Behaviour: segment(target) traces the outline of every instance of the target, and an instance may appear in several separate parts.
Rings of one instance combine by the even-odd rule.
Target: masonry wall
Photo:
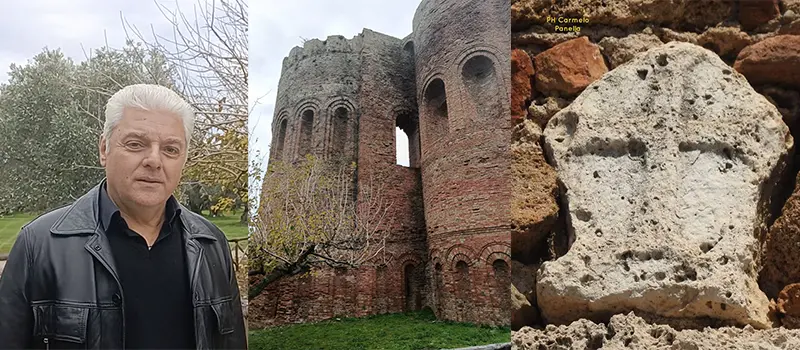
[[[402,40],[365,29],[362,34],[344,44],[337,41],[339,37],[329,37],[323,50],[312,39],[311,50],[294,50],[286,60],[279,90],[276,122],[272,125],[277,136],[281,130],[279,117],[288,111],[293,111],[287,138],[302,141],[303,111],[322,110],[313,154],[329,159],[340,155],[335,146],[342,134],[335,132],[336,109],[345,106],[358,119],[347,121],[356,128],[354,134],[347,133],[345,155],[353,153],[357,166],[356,186],[360,201],[366,201],[365,196],[374,195],[389,206],[382,229],[388,232],[386,247],[381,255],[357,269],[318,268],[308,275],[285,278],[270,286],[252,303],[266,312],[248,319],[256,327],[292,323],[318,321],[335,317],[355,317],[420,309],[426,304],[425,268],[427,249],[419,167],[406,167],[395,164],[395,128],[399,122],[413,133],[418,121],[416,107],[413,56],[402,49]],[[301,156],[299,142],[286,148],[282,155],[296,161]],[[325,77],[338,70],[332,79]],[[334,42],[333,50],[326,46]],[[319,104],[333,107],[318,108]]]
[[[392,219],[386,228],[395,235],[394,239],[409,238],[424,238],[425,223],[422,208],[420,185],[420,173],[418,165],[407,167],[396,164],[395,130],[398,121],[406,123],[410,129],[416,129],[418,124],[413,63],[413,57],[402,48],[402,40],[365,29],[363,33],[364,50],[362,54],[362,72],[359,99],[362,112],[359,124],[358,183],[359,190],[381,190],[391,205],[389,215]]]
[[[508,284],[496,283],[503,280],[509,265],[510,235],[510,155],[508,151],[511,137],[509,111],[509,3],[502,1],[451,0],[447,1],[423,1],[414,16],[414,39],[418,103],[421,123],[421,165],[425,216],[431,261],[429,268],[430,299],[435,301],[437,316],[444,319],[494,324],[507,324],[509,319],[508,302]]]
[[[399,122],[410,131],[417,129],[418,119],[414,93],[415,89],[413,57],[408,51],[403,49],[402,40],[366,29],[362,32],[363,40],[361,88],[359,94],[360,106],[363,111],[359,126],[358,178],[359,200],[363,201],[366,193],[376,194],[389,206],[384,227],[389,234],[385,257],[378,264],[388,263],[386,274],[387,282],[381,287],[394,297],[395,302],[390,304],[389,312],[420,309],[424,303],[424,267],[426,260],[425,224],[423,210],[420,173],[418,166],[405,167],[396,164],[395,129]]]
[[[272,161],[279,159],[296,161],[309,152],[327,159],[343,156],[357,163],[356,185],[359,204],[376,194],[390,206],[382,229],[389,233],[385,251],[368,264],[354,270],[318,269],[308,275],[285,278],[270,286],[249,305],[267,311],[248,318],[252,327],[413,310],[430,307],[440,319],[495,325],[508,325],[510,313],[510,153],[511,125],[509,115],[509,4],[501,0],[483,1],[423,1],[414,17],[414,33],[400,40],[366,29],[356,38],[329,37],[326,41],[312,40],[293,50],[284,62],[273,125]],[[395,127],[400,127],[409,137],[410,166],[396,165]]]
[[[754,90],[777,108],[796,142],[800,134],[797,122],[800,118],[800,30],[800,2],[793,0],[733,1],[702,2],[692,1],[657,2],[632,0],[607,2],[607,6],[586,7],[579,1],[564,0],[558,4],[521,0],[514,2],[512,13],[515,77],[514,109],[520,124],[533,122],[544,128],[559,111],[571,105],[590,84],[651,50],[679,42],[691,43],[711,51],[729,66],[731,75],[741,74]],[[787,305],[800,284],[796,244],[798,239],[797,204],[799,190],[797,186],[798,159],[796,149],[783,172],[783,182],[777,184],[770,214],[775,217],[766,221],[767,234],[756,234],[760,240],[761,250],[754,260],[759,262],[759,287],[770,300],[770,316],[773,327],[800,328],[800,312],[790,308],[779,307],[773,309],[773,305]],[[514,259],[531,261],[514,269],[516,286],[532,307],[521,304],[515,312],[515,329],[525,325],[542,327],[549,321],[538,317],[536,288],[541,262],[523,254]],[[557,31],[554,24],[546,20],[557,16],[590,19],[576,31]],[[537,220],[530,220],[529,227],[539,231],[537,236],[564,236],[561,232],[544,230],[553,216],[540,209]],[[536,182],[538,193],[524,193],[529,198],[555,197],[555,175],[550,182]],[[532,168],[543,169],[539,174],[554,173],[543,156],[527,158]],[[658,320],[659,324],[680,323],[681,327],[687,327],[686,319],[672,320],[668,318]],[[545,245],[548,240],[530,241],[529,245]],[[566,254],[565,250],[548,258],[555,260]],[[725,314],[720,312],[709,319],[720,318]],[[751,102],[756,107],[760,97]],[[539,143],[526,141],[537,148]],[[629,308],[617,312],[628,313]]]
[[[384,257],[380,257],[375,265],[363,266],[358,269],[341,269],[325,268],[315,269],[312,273],[283,279],[268,286],[257,299],[250,301],[250,309],[255,307],[264,311],[247,316],[251,328],[258,328],[283,324],[313,322],[338,317],[361,317],[376,314],[401,312],[420,309],[424,302],[424,296],[422,292],[424,277],[420,268],[413,268],[406,270],[407,266],[419,266],[419,262],[414,260],[413,254],[406,254],[382,262]],[[424,251],[424,242],[404,243],[389,242],[386,252],[413,251]]]

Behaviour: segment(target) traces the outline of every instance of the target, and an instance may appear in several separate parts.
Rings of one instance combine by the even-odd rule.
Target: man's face
[[[124,112],[120,121],[111,133],[109,144],[107,148],[105,138],[101,137],[99,146],[101,166],[105,166],[109,193],[115,201],[123,202],[116,204],[131,207],[152,207],[163,206],[178,185],[186,158],[186,141],[185,132],[181,118],[176,114],[164,111],[147,111],[128,107]]]

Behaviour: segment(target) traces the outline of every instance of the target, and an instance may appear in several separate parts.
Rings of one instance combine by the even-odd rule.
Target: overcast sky
[[[172,31],[172,27],[167,19],[161,12],[157,4],[172,10],[178,7],[190,17],[192,13],[192,8],[198,4],[199,0],[144,0],[140,1],[120,0],[23,0],[5,2],[3,13],[0,17],[0,82],[6,82],[8,78],[9,64],[24,64],[46,47],[52,49],[61,48],[63,53],[77,62],[83,61],[90,50],[102,47],[106,42],[113,48],[121,48],[125,43],[126,38],[121,16],[145,34],[152,33],[151,28],[160,35],[169,35]]]
[[[412,32],[412,22],[414,13],[419,4],[419,0],[390,1],[386,0],[299,0],[277,1],[250,1],[250,26],[249,41],[250,75],[249,79],[250,103],[254,104],[259,97],[259,104],[255,106],[249,120],[252,132],[251,149],[260,149],[263,157],[267,155],[271,137],[271,125],[283,58],[296,46],[302,46],[302,39],[323,39],[330,35],[342,35],[349,39],[362,32],[366,28],[402,39]],[[398,146],[407,153],[407,144]]]
[[[250,0],[249,5],[250,18],[249,39],[249,78],[250,100],[253,110],[250,118],[251,150],[260,150],[262,158],[268,155],[271,136],[271,124],[282,60],[294,46],[301,46],[303,39],[324,39],[330,35],[342,35],[349,39],[367,28],[401,39],[411,33],[413,15],[419,4],[418,0],[391,1],[357,0],[276,0],[258,1]],[[60,48],[64,54],[77,62],[83,61],[90,50],[102,47],[105,43],[114,48],[120,48],[125,44],[126,35],[121,16],[145,34],[149,34],[151,25],[157,34],[166,36],[172,33],[172,27],[158,5],[171,9],[179,8],[189,16],[197,3],[214,0],[144,0],[140,1],[120,0],[22,0],[8,2],[0,19],[0,82],[7,82],[10,63],[24,64],[45,48]],[[399,144],[399,149],[407,151],[407,144]]]

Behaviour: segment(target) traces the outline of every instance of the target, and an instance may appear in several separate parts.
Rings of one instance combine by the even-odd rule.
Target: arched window
[[[412,57],[414,57],[414,45],[413,41],[409,41],[403,46],[404,51]]]
[[[333,131],[332,136],[333,154],[341,155],[344,151],[348,140],[348,135],[349,113],[346,107],[338,107],[334,112],[331,122]]]
[[[288,123],[286,119],[283,119],[280,123],[278,128],[276,141],[275,146],[274,155],[274,159],[279,160],[283,160],[283,155],[286,135],[287,125]]]
[[[457,283],[458,293],[463,296],[466,296],[468,291],[471,290],[471,286],[469,270],[468,264],[465,261],[461,260],[455,264]]]
[[[434,266],[434,298],[436,313],[437,317],[441,317],[443,309],[445,295],[444,294],[444,283],[442,273],[442,264],[438,262]]]
[[[312,136],[314,120],[314,112],[311,110],[306,110],[302,113],[301,120],[300,133],[300,137],[298,151],[298,156],[303,157],[310,153],[312,148]]]
[[[494,272],[495,278],[497,280],[503,279],[503,280],[507,279],[510,275],[509,274],[509,267],[505,260],[501,259],[496,259],[492,264]]]
[[[424,97],[425,101],[426,116],[427,120],[425,121],[426,125],[430,126],[430,130],[433,138],[437,138],[448,133],[449,129],[448,122],[448,112],[446,91],[444,82],[438,78],[430,82],[426,88]]]
[[[478,117],[482,117],[503,116],[502,109],[502,98],[505,97],[500,95],[501,85],[496,74],[495,64],[489,57],[482,55],[475,55],[465,62],[462,68],[462,78],[467,90],[471,96],[473,104],[477,107],[477,111]]]
[[[395,146],[396,164],[415,168],[419,168],[420,148],[420,143],[418,121],[418,117],[408,112],[404,112],[396,117],[395,140]]]
[[[508,263],[502,259],[495,259],[492,265],[494,273],[494,279],[495,283],[492,287],[493,291],[494,299],[493,303],[505,310],[510,307],[511,299],[509,292],[511,283],[510,269]]]
[[[466,80],[471,82],[482,83],[490,80],[490,79],[495,73],[494,62],[486,56],[482,55],[477,55],[472,57],[466,62],[462,68],[462,77]]]
[[[417,268],[413,263],[409,263],[404,268],[404,284],[405,306],[404,304],[405,311],[412,311],[420,309],[421,305],[421,295],[419,285],[419,278]]]

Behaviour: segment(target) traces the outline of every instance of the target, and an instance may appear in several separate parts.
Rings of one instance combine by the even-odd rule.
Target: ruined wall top
[[[314,56],[324,55],[332,53],[357,53],[361,51],[363,38],[361,33],[351,39],[347,39],[341,35],[332,35],[327,37],[326,40],[313,39],[305,41],[302,47],[297,46],[292,49],[287,57],[284,58],[283,67],[284,71],[298,62],[304,59]]]

